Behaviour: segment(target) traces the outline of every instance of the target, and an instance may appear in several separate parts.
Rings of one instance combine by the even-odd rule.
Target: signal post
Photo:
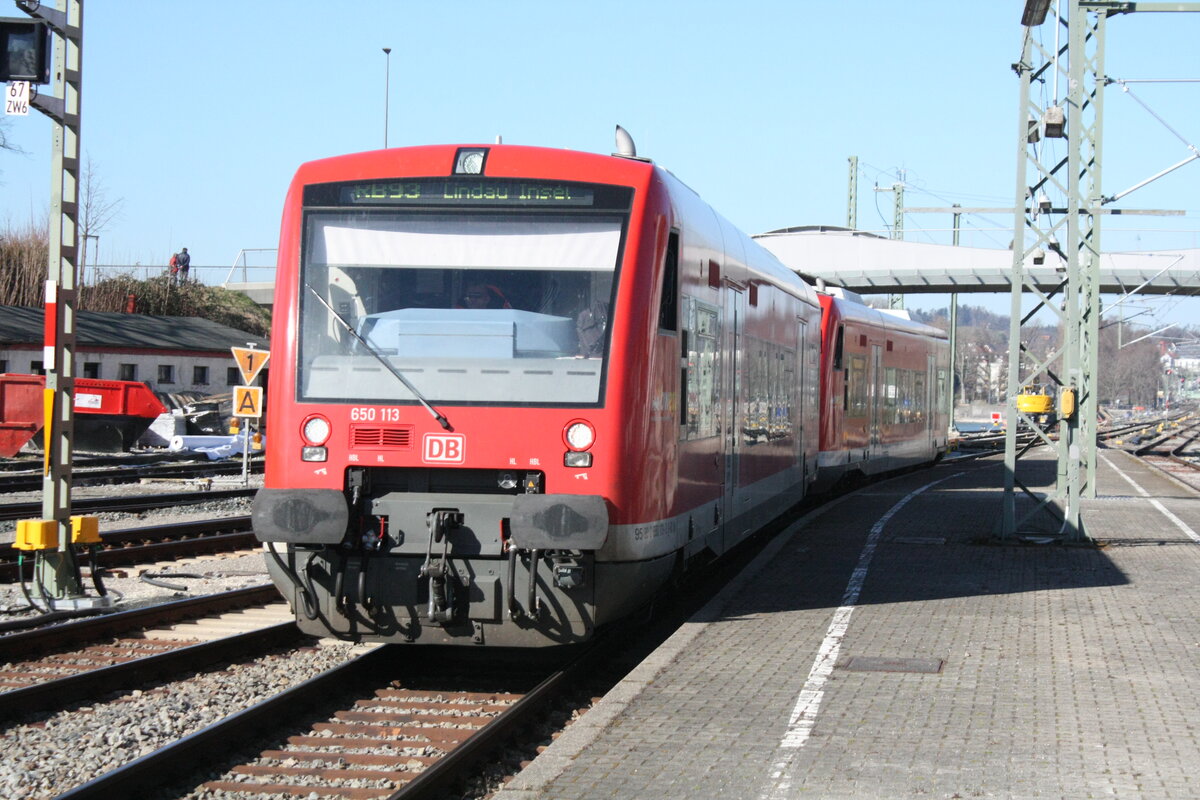
[[[35,552],[35,593],[52,609],[92,608],[112,605],[109,597],[86,597],[83,591],[74,545],[99,543],[96,517],[71,517],[71,471],[74,433],[75,317],[78,271],[78,230],[81,118],[83,17],[83,0],[58,0],[56,9],[31,0],[18,0],[17,7],[34,21],[4,19],[0,23],[7,44],[1,80],[13,81],[6,93],[6,113],[26,115],[30,105],[53,120],[49,256],[45,295],[45,335],[43,363],[46,374],[43,435],[45,446],[42,519],[19,522],[16,548]],[[36,85],[53,83],[53,95],[36,94]],[[53,70],[48,58],[53,50]]]

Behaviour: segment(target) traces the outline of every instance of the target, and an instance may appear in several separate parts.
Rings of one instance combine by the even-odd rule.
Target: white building
[[[196,392],[206,395],[228,394],[231,386],[242,384],[241,375],[232,357],[230,347],[254,346],[264,349],[270,348],[267,339],[205,319],[193,317],[169,317],[119,313],[77,311],[75,369],[76,377],[144,382],[154,391],[163,393]],[[43,308],[0,306],[0,373],[43,374]],[[255,382],[265,385],[265,374]]]

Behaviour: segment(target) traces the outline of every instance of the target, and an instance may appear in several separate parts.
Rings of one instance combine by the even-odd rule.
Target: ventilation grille
[[[372,426],[352,425],[350,430],[351,448],[379,448],[410,449],[412,445],[412,437],[413,429],[409,426]]]

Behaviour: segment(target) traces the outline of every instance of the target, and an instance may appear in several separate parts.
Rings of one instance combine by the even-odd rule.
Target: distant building
[[[75,375],[82,378],[142,381],[156,392],[173,393],[189,391],[209,395],[229,393],[231,387],[242,383],[241,375],[232,357],[230,347],[245,347],[251,344],[263,349],[269,349],[268,339],[201,318],[76,311]],[[31,374],[43,374],[43,308],[0,306],[0,372]],[[265,384],[265,376],[260,376],[256,383]]]

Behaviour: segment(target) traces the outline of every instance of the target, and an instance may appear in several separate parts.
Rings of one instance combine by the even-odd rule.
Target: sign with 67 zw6
[[[30,86],[29,81],[15,81],[9,83],[7,89],[5,97],[5,115],[14,115],[27,116],[29,112]]]

